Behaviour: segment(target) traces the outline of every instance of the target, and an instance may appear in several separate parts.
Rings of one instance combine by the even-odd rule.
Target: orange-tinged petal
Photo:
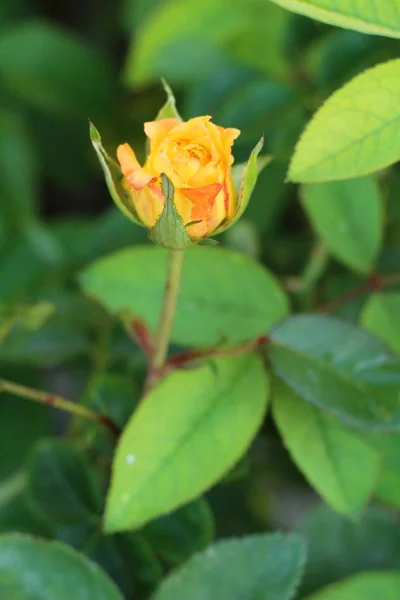
[[[133,173],[126,175],[126,180],[130,183],[135,190],[139,191],[141,190],[151,183],[155,183],[157,181],[157,177],[149,174],[142,168],[131,172]]]
[[[134,170],[134,169],[141,168],[139,163],[133,150],[127,142],[123,144],[118,146],[117,151],[117,157],[121,167],[121,171],[125,174],[127,172]]]
[[[130,145],[126,143],[119,146],[117,150],[117,157],[120,164],[122,173],[135,190],[140,190],[150,183],[157,181],[158,178],[148,173],[142,168],[137,160],[136,156]]]
[[[181,193],[190,200],[193,205],[191,212],[191,220],[208,220],[216,197],[222,189],[222,184],[215,183],[210,185],[194,188],[181,188]]]
[[[225,218],[226,212],[224,202],[224,192],[222,184],[214,184],[200,188],[188,190],[188,189],[181,190],[189,199],[192,206],[189,219],[188,217],[185,222],[195,221],[199,222],[189,226],[188,231],[189,236],[194,240],[206,237],[212,234]]]

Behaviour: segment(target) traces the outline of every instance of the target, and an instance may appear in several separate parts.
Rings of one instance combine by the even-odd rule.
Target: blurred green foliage
[[[243,130],[234,148],[236,161],[244,161],[262,133],[265,137],[265,152],[275,158],[261,175],[243,220],[221,237],[223,244],[256,259],[273,271],[290,296],[292,308],[303,312],[319,309],[333,298],[365,282],[365,274],[377,269],[383,275],[400,268],[400,171],[397,165],[365,180],[302,188],[284,181],[296,142],[311,116],[331,92],[368,67],[399,56],[400,41],[337,28],[290,13],[268,0],[141,0],[101,1],[2,0],[0,7],[0,338],[0,376],[81,400],[124,427],[139,396],[145,369],[144,358],[115,316],[82,292],[79,281],[92,262],[117,250],[148,243],[145,230],[133,225],[113,206],[89,140],[87,118],[98,123],[108,150],[114,156],[116,144],[128,142],[144,157],[143,122],[153,119],[165,98],[159,79],[164,76],[175,90],[183,118],[210,113],[217,124]],[[100,530],[113,444],[97,428],[2,393],[0,403],[0,533],[16,531],[64,541],[103,566],[128,600],[148,597],[168,571],[205,547],[212,538],[297,526],[309,543],[309,557],[302,592],[307,593],[361,570],[399,568],[400,527],[396,515],[368,509],[356,524],[319,508],[298,525],[300,515],[315,502],[315,496],[286,451],[271,419],[265,422],[245,461],[207,496],[137,531],[106,537]],[[399,285],[391,294],[366,301],[360,294],[330,308],[338,315],[380,336],[399,353]],[[392,444],[378,435],[374,441],[385,466],[375,497],[398,510],[400,502],[397,437]],[[368,475],[361,501],[344,496],[353,478],[335,479],[347,460],[343,448],[334,459],[330,496],[349,513],[370,495],[374,472]],[[354,227],[344,244],[332,224],[346,218]],[[341,198],[334,213],[320,213],[321,204],[339,193]],[[324,444],[329,434],[318,421],[323,459],[333,462]],[[26,318],[40,306],[52,307],[42,319]],[[327,370],[330,358],[322,351],[318,358]],[[282,432],[294,412],[281,415]],[[312,480],[315,464],[301,469]],[[366,230],[357,226],[362,213]],[[109,599],[119,597],[111,588]],[[354,447],[350,433],[346,443]],[[355,338],[348,334],[343,344]],[[311,421],[315,408],[309,407]]]

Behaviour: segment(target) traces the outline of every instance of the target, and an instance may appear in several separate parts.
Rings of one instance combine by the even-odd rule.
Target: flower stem
[[[184,255],[184,251],[180,250],[169,250],[167,272],[162,311],[159,322],[154,343],[154,348],[151,363],[151,371],[159,371],[163,366],[165,362],[167,354],[170,336],[173,324],[176,306],[179,293]]]
[[[107,417],[100,415],[86,407],[75,403],[61,396],[50,394],[46,392],[27,387],[23,385],[9,381],[4,379],[0,379],[0,392],[6,392],[16,396],[32,400],[39,403],[54,407],[97,423],[106,427],[113,436],[117,438],[118,429],[114,423]]]

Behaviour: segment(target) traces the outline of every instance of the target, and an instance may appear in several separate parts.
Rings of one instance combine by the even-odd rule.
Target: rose
[[[220,127],[212,123],[209,116],[202,116],[183,122],[176,118],[168,118],[145,123],[144,130],[150,141],[150,150],[143,168],[139,163],[132,148],[126,143],[118,146],[117,155],[124,178],[124,187],[129,194],[139,219],[147,228],[152,228],[161,214],[164,204],[164,197],[161,185],[161,173],[165,173],[175,187],[174,203],[191,239],[196,240],[212,235],[223,225],[233,219],[237,209],[237,196],[233,182],[231,167],[233,162],[231,149],[234,141],[241,132],[237,129]]]
[[[245,211],[256,183],[258,173],[270,162],[270,157],[258,157],[263,145],[263,137],[254,147],[247,162],[233,166],[232,145],[240,133],[237,129],[219,127],[210,122],[211,116],[196,117],[184,123],[177,112],[173,94],[167,83],[163,82],[167,97],[167,101],[160,110],[155,121],[146,123],[144,128],[149,140],[149,153],[142,168],[129,144],[121,144],[117,150],[118,163],[110,157],[103,146],[100,133],[90,121],[90,138],[104,173],[107,186],[114,201],[123,214],[132,221],[148,228],[150,239],[157,244],[173,250],[184,250],[203,238],[224,231],[236,223]]]

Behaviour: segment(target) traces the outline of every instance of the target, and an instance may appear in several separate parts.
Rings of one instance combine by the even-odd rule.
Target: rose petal
[[[171,130],[182,122],[175,118],[168,118],[166,119],[161,119],[157,121],[148,122],[144,123],[144,130],[147,136],[151,142],[151,150],[160,144]]]
[[[179,124],[171,133],[170,137],[174,140],[185,140],[190,144],[197,143],[200,139],[204,141],[207,147],[210,142],[208,135],[208,131],[209,121],[211,120],[211,116],[203,116],[190,119],[187,121]],[[210,124],[214,127],[216,125]]]
[[[138,191],[142,189],[150,183],[156,182],[158,178],[146,172],[141,166],[137,160],[136,156],[129,144],[126,143],[121,145],[117,149],[117,157],[120,164],[122,173],[133,188]]]
[[[217,126],[221,133],[221,136],[224,142],[229,148],[233,146],[234,140],[238,138],[241,133],[242,132],[238,129],[234,128],[225,128],[218,126]]]
[[[191,216],[192,220],[208,220],[212,206],[216,197],[222,188],[222,184],[217,183],[207,185],[195,188],[181,188],[180,191],[183,195],[191,201],[193,205],[191,212]]]
[[[234,144],[234,140],[241,134],[240,130],[233,128],[224,128],[218,127],[221,131],[222,146],[224,154],[228,155],[228,166],[232,165],[234,161],[234,158],[231,152],[231,148]]]

